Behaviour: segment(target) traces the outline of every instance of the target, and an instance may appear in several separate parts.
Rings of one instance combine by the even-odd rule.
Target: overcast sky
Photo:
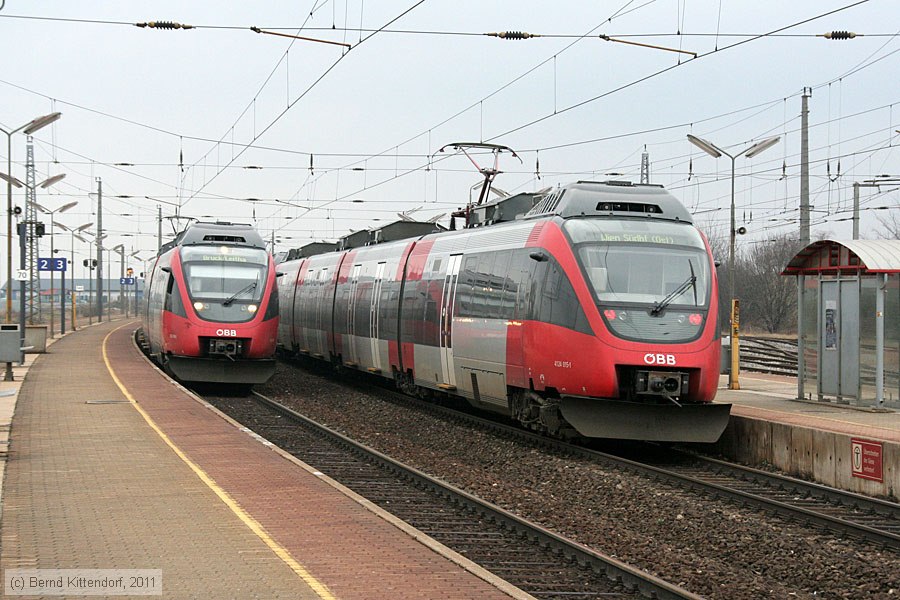
[[[486,141],[508,145],[522,157],[501,156],[496,186],[509,192],[534,190],[587,178],[639,180],[642,150],[649,151],[652,183],[663,184],[683,201],[707,233],[728,236],[730,160],[712,158],[686,142],[690,132],[735,153],[768,136],[781,136],[781,142],[754,159],[737,158],[737,225],[748,228],[738,247],[798,231],[801,92],[809,86],[813,235],[849,239],[852,184],[884,174],[900,176],[900,86],[900,4],[896,0],[779,2],[658,0],[603,2],[318,0],[270,3],[212,1],[136,3],[116,1],[0,0],[0,52],[5,58],[0,76],[0,128],[15,129],[39,115],[60,110],[62,119],[34,135],[37,182],[62,172],[67,179],[38,194],[38,202],[51,209],[76,199],[79,206],[55,217],[70,227],[96,221],[96,179],[102,179],[104,221],[109,247],[120,243],[147,258],[156,250],[157,213],[252,223],[281,250],[390,222],[403,210],[425,220],[463,206],[480,177],[466,157],[436,150],[453,141]],[[862,189],[862,237],[875,237],[887,207],[897,210],[899,194],[888,187]],[[12,175],[25,180],[26,137],[13,135]],[[147,21],[172,21],[195,26],[186,31],[134,27]],[[519,30],[544,37],[505,41],[481,33]],[[351,45],[325,44],[252,32],[250,27]],[[599,35],[690,52],[697,56],[601,40]],[[843,42],[814,36],[841,29],[864,35]],[[71,239],[63,232],[55,241],[68,250]],[[14,190],[14,205],[25,203],[21,190]],[[164,219],[164,235],[172,235],[172,219]],[[87,249],[76,246],[78,267]],[[6,143],[0,170],[7,171]]]

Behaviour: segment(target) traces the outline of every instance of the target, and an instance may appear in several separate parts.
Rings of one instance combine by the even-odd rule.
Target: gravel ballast
[[[566,457],[383,400],[375,390],[369,392],[340,383],[340,378],[281,363],[275,377],[257,391],[392,457],[429,473],[533,521],[708,598],[734,599],[777,598],[900,598],[900,556],[856,540],[846,540],[721,500],[710,499],[641,476],[608,470],[585,459]]]

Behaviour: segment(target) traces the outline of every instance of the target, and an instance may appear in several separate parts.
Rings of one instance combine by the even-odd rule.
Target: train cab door
[[[370,307],[370,317],[369,322],[370,326],[369,337],[371,346],[372,362],[372,369],[381,373],[382,367],[381,355],[379,345],[379,333],[380,325],[379,321],[380,309],[380,302],[383,278],[386,265],[385,261],[377,264],[374,277]]]
[[[443,382],[439,387],[450,390],[455,390],[457,385],[455,371],[455,367],[453,355],[453,308],[455,300],[458,276],[462,259],[462,254],[450,255],[443,284],[442,302],[440,316],[440,347]]]
[[[358,309],[358,298],[357,298],[360,274],[362,267],[361,263],[352,267],[349,283],[349,296],[347,302],[347,327],[348,339],[345,340],[345,346],[348,350],[348,357],[344,358],[353,366],[358,366],[359,362],[359,354],[357,344],[357,336],[361,333],[366,332],[356,332],[356,320],[355,316]]]

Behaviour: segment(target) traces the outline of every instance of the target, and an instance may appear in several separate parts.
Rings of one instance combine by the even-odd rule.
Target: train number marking
[[[216,331],[216,335],[221,336],[227,336],[236,337],[237,335],[237,331],[233,329],[219,329],[217,330]]]
[[[554,367],[561,368],[565,368],[569,369],[572,368],[572,362],[570,361],[565,361],[558,360],[554,361]]]
[[[649,365],[661,365],[676,366],[676,356],[671,354],[666,354],[646,353],[643,358],[644,362]]]

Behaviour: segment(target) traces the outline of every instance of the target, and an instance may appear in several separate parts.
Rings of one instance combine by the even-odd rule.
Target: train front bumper
[[[633,439],[647,441],[712,443],[718,440],[729,421],[731,404],[704,403],[700,404],[655,404],[631,402],[576,396],[563,396],[559,406],[563,417],[583,436],[593,438]]]
[[[180,381],[243,384],[262,384],[269,380],[274,374],[276,369],[276,361],[272,359],[249,359],[231,360],[220,358],[204,358],[169,356],[166,365],[170,372]]]

